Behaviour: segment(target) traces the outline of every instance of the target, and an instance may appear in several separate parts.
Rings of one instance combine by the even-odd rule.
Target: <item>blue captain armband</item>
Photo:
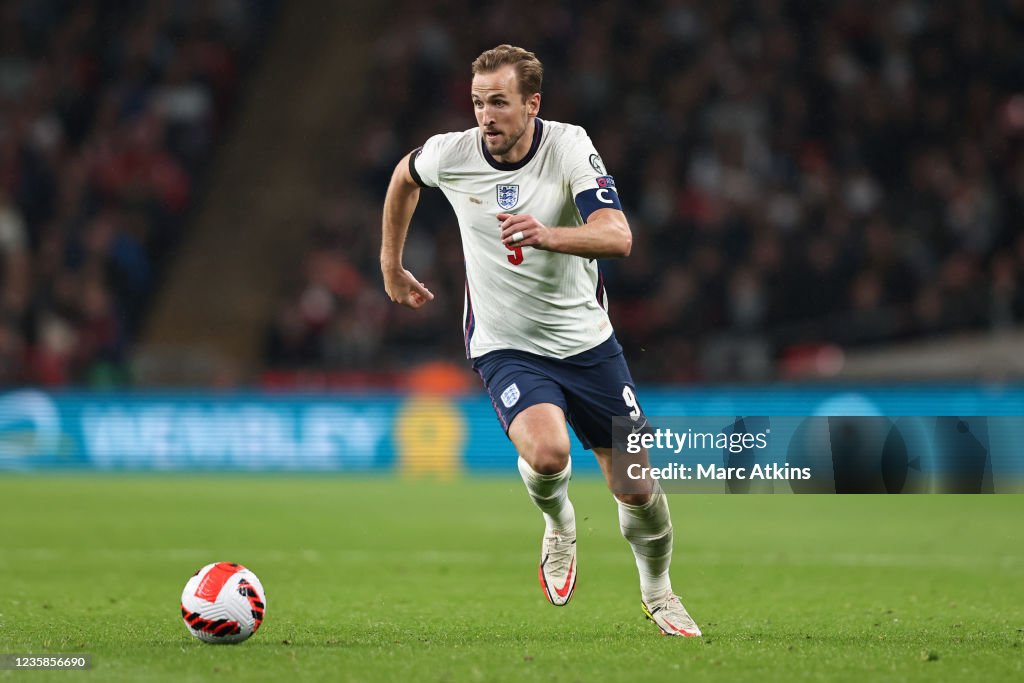
[[[575,203],[583,220],[587,221],[594,211],[604,208],[622,209],[615,186],[614,179],[610,176],[602,176],[596,179],[599,187],[585,190],[576,195]]]

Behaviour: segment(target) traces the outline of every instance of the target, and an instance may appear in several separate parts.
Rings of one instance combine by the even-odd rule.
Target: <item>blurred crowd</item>
[[[261,45],[273,12],[275,0],[185,0],[138,2],[103,0],[0,0],[0,384],[27,383],[47,385],[120,383],[124,379],[127,355],[168,253],[178,239],[211,152],[231,112],[247,62]]]
[[[825,344],[848,348],[974,329],[998,329],[1021,324],[1024,314],[1024,3],[1019,0],[932,2],[924,0],[806,0],[578,2],[398,2],[376,44],[373,72],[362,87],[361,149],[341,192],[325,198],[322,221],[315,227],[299,287],[287,294],[269,335],[268,362],[276,367],[398,368],[430,358],[460,358],[464,272],[457,224],[439,191],[424,191],[406,248],[406,264],[438,297],[416,313],[387,303],[378,268],[379,209],[394,163],[434,133],[471,128],[469,63],[483,50],[508,41],[536,51],[546,68],[541,117],[586,126],[619,189],[635,235],[633,254],[626,260],[602,262],[617,331],[638,381],[744,380],[783,377],[788,363]]]

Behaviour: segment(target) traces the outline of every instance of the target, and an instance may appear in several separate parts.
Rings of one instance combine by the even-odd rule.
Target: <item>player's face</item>
[[[488,152],[499,161],[513,163],[523,158],[529,150],[532,139],[531,117],[536,115],[539,109],[540,94],[536,93],[525,99],[520,92],[514,66],[507,65],[494,72],[474,75],[471,94],[476,118]]]

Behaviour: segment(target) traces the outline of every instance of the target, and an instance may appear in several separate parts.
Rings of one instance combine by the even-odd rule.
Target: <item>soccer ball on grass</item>
[[[239,643],[249,638],[261,626],[266,610],[266,596],[261,583],[252,571],[237,563],[219,562],[204,566],[192,576],[186,584],[181,597],[181,615],[191,635],[207,643]]]

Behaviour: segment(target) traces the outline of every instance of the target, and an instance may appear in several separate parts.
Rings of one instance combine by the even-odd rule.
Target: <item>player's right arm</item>
[[[416,309],[434,298],[433,294],[407,270],[402,266],[402,257],[408,229],[420,196],[420,185],[414,180],[410,171],[410,153],[398,163],[393,173],[384,202],[382,225],[381,267],[386,292],[392,301]]]

